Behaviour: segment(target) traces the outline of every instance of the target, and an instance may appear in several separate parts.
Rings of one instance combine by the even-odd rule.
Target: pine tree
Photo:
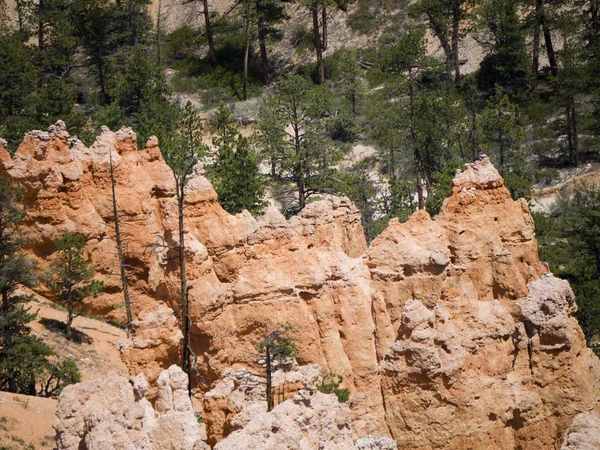
[[[185,208],[185,199],[186,187],[193,173],[194,168],[208,148],[202,142],[202,123],[197,112],[196,112],[189,101],[185,107],[176,133],[164,133],[160,138],[162,155],[173,173],[175,183],[178,217],[178,242],[173,246],[168,246],[177,250],[178,257],[180,284],[180,297],[182,308],[181,318],[183,332],[182,355],[182,370],[187,374],[189,381],[191,373],[191,358],[193,354],[190,343],[190,331],[191,321],[189,315],[189,310],[187,276],[185,253],[185,230],[184,226]],[[191,386],[188,381],[188,389],[191,393]]]
[[[266,326],[261,340],[255,344],[261,358],[264,362],[265,369],[266,387],[267,411],[271,411],[274,406],[274,395],[272,383],[272,375],[277,364],[281,363],[288,359],[294,359],[298,351],[296,345],[289,336],[292,326],[287,323],[283,324],[278,324],[273,330]]]
[[[295,184],[298,201],[294,210],[302,210],[310,196],[321,193],[335,193],[336,171],[332,168],[341,157],[339,150],[327,139],[326,121],[324,119],[330,109],[331,93],[325,86],[315,86],[309,81],[297,75],[293,75],[281,81],[272,97],[267,100],[261,109],[259,117],[259,126],[261,143],[267,157],[271,163],[273,176],[275,181]]]
[[[508,96],[499,85],[496,85],[494,94],[488,101],[485,109],[478,119],[478,127],[481,132],[480,143],[481,148],[491,156],[492,160],[499,169],[500,174],[504,177],[506,185],[514,198],[530,196],[531,186],[528,171],[528,161],[520,145],[525,136],[523,128],[519,123],[518,114],[518,106],[510,101]]]
[[[592,185],[579,184],[569,193],[559,198],[550,216],[534,214],[535,223],[541,258],[549,263],[551,269],[554,274],[569,281],[576,297],[578,308],[576,315],[584,333],[587,345],[591,346],[594,339],[600,332],[600,187]],[[600,347],[596,344],[595,351],[600,355]]]
[[[34,263],[26,257],[21,248],[25,241],[20,225],[25,215],[21,202],[20,191],[16,185],[2,176],[0,180],[0,293],[2,300],[0,307],[0,390],[31,395],[53,396],[57,394],[66,385],[80,380],[79,371],[72,360],[53,362],[56,356],[53,350],[38,337],[30,335],[31,330],[28,325],[37,315],[24,305],[33,299],[31,295],[25,295],[19,292],[19,286],[31,286],[37,282]]]
[[[482,61],[477,76],[479,88],[492,93],[496,84],[501,85],[513,100],[521,101],[526,97],[531,85],[532,77],[525,39],[525,28],[518,15],[516,0],[492,0],[481,4],[478,10],[479,20],[491,44],[489,52]]]
[[[233,215],[246,210],[255,215],[260,213],[266,204],[263,199],[264,193],[264,183],[258,169],[258,156],[253,147],[256,140],[254,136],[246,137],[240,134],[231,114],[226,106],[221,106],[211,121],[211,129],[215,134],[213,138],[213,143],[217,148],[216,159],[214,163],[207,168],[207,173],[219,197],[219,202],[224,209]]]
[[[90,266],[90,262],[85,260],[84,255],[85,239],[82,235],[68,231],[53,241],[57,252],[56,258],[52,262],[50,270],[45,276],[48,284],[57,297],[57,302],[67,307],[66,338],[70,341],[73,337],[72,326],[74,318],[80,316],[83,300],[100,292],[104,284],[98,280],[93,280],[94,273]]]
[[[410,11],[415,15],[425,14],[427,18],[428,26],[440,42],[445,54],[449,77],[453,79],[456,86],[460,85],[460,70],[459,43],[461,36],[461,26],[465,20],[469,17],[468,11],[473,5],[473,0],[421,0],[411,6]]]

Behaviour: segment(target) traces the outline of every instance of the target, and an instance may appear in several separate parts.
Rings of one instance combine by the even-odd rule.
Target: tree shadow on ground
[[[61,321],[55,319],[45,318],[41,318],[39,322],[48,330],[54,332],[61,333],[63,336],[66,335],[66,324]],[[72,328],[72,341],[79,344],[83,343],[88,344],[92,344],[94,339],[82,331],[75,329],[77,328]]]

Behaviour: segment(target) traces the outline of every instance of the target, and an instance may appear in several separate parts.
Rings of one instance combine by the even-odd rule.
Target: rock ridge
[[[259,367],[251,355],[266,323],[290,322],[300,365],[315,364],[344,376],[344,386],[350,389],[349,411],[354,439],[364,435],[391,436],[401,449],[558,449],[577,415],[598,409],[600,363],[588,348],[574,316],[575,300],[567,283],[552,276],[538,256],[533,222],[525,200],[513,201],[500,176],[486,156],[459,172],[437,218],[433,219],[424,211],[416,211],[405,224],[395,220],[367,247],[358,210],[346,199],[314,202],[288,221],[275,208],[256,219],[246,212],[233,216],[221,209],[216,194],[198,166],[187,190],[186,215],[192,342],[202,380],[193,380],[200,396],[215,386],[227,368]],[[106,293],[88,303],[89,310],[116,318],[122,317],[116,268],[112,230],[106,213],[110,192],[107,155],[112,152],[120,206],[134,231],[130,243],[131,263],[140,268],[132,275],[141,289],[134,303],[136,321],[132,338],[120,346],[132,374],[143,372],[151,382],[179,357],[177,270],[166,252],[143,252],[156,235],[173,244],[177,226],[172,177],[153,138],[138,152],[135,134],[127,128],[114,133],[105,128],[91,148],[68,136],[62,123],[49,131],[29,133],[13,157],[0,150],[0,170],[23,185],[28,209],[27,230],[32,239],[29,249],[43,267],[52,257],[51,239],[63,229],[78,230],[88,238],[86,250],[99,277],[105,280]]]

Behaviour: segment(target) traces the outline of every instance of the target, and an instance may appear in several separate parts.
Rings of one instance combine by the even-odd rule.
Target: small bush
[[[327,394],[332,394],[332,393],[336,395],[340,403],[344,403],[348,401],[350,393],[349,388],[339,388],[343,380],[343,376],[332,372],[321,372],[322,379],[321,384],[317,386],[317,391]]]

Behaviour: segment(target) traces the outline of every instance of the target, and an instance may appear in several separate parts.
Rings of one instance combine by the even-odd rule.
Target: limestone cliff
[[[204,381],[199,388],[206,393],[227,368],[256,367],[253,348],[265,323],[290,322],[300,365],[315,363],[343,375],[352,394],[349,405],[354,435],[392,435],[400,449],[558,449],[576,415],[596,410],[600,391],[600,362],[586,346],[580,329],[572,314],[577,309],[569,284],[553,277],[538,257],[532,218],[524,201],[512,201],[499,174],[485,157],[455,177],[452,192],[435,221],[421,210],[403,224],[395,221],[367,248],[356,207],[346,200],[312,202],[301,214],[287,221],[275,208],[256,220],[246,212],[232,217],[219,206],[215,192],[198,167],[187,191],[186,218],[193,345]],[[130,262],[139,268],[132,275],[143,289],[135,299],[134,335],[120,347],[132,373],[143,371],[152,380],[178,358],[180,333],[177,326],[177,268],[166,253],[144,251],[157,236],[174,244],[177,224],[172,179],[154,139],[141,151],[136,150],[134,134],[127,128],[115,133],[106,130],[89,149],[69,138],[61,123],[48,133],[29,133],[13,158],[3,152],[3,170],[24,185],[29,214],[27,225],[32,240],[31,251],[43,265],[52,257],[51,239],[64,228],[83,232],[88,240],[87,252],[108,291],[88,304],[89,310],[117,317],[123,313],[116,305],[121,303],[112,230],[107,218],[110,199],[108,152],[114,152],[119,205],[130,223]]]

